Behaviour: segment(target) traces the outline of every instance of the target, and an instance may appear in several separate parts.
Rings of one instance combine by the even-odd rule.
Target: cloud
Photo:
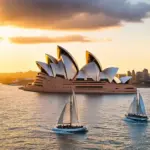
[[[95,29],[110,27],[116,26],[120,26],[122,21],[131,22],[141,22],[143,18],[148,17],[147,14],[150,10],[150,4],[145,3],[141,2],[134,4],[129,3],[129,1],[125,0],[0,0],[0,25],[14,25],[29,28],[39,28],[67,30],[68,29],[72,30],[74,29],[78,30],[80,29],[84,30]]]
[[[20,44],[33,44],[48,43],[52,43],[67,42],[91,42],[94,40],[89,39],[86,37],[79,35],[74,35],[70,36],[56,37],[53,38],[45,37],[12,37],[8,39],[13,43]]]
[[[72,36],[68,35],[70,36],[56,37],[52,38],[46,37],[10,37],[9,39],[12,43],[19,44],[34,44],[49,43],[58,43],[65,42],[63,43],[68,42],[111,42],[112,40],[111,38],[107,38],[95,39],[90,39],[87,37],[86,37],[79,35],[70,35]]]

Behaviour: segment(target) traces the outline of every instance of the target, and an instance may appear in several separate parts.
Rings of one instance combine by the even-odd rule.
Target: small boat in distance
[[[51,130],[57,133],[83,133],[88,131],[86,127],[82,125],[79,125],[78,114],[76,102],[76,99],[74,91],[72,89],[72,96],[70,97],[70,101],[67,102],[64,107],[59,118],[57,125]]]
[[[128,112],[129,113],[125,115],[126,117],[126,118],[136,121],[146,121],[148,120],[148,116],[147,118],[145,107],[144,104],[143,99],[140,93],[137,93],[134,98],[134,99],[129,108]]]

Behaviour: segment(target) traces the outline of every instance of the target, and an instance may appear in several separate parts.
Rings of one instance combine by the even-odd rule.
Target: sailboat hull
[[[148,117],[146,116],[132,115],[125,115],[127,119],[134,120],[134,121],[147,122],[148,121]]]
[[[70,133],[84,133],[88,131],[86,127],[76,128],[59,128],[55,127],[51,130],[57,133],[64,133],[62,132],[67,133],[65,132]]]

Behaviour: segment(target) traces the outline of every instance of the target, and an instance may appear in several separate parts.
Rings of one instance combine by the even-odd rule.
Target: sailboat
[[[52,131],[57,132],[70,132],[68,133],[86,132],[88,131],[86,127],[82,125],[79,124],[78,114],[76,102],[76,97],[74,92],[72,89],[72,97],[71,95],[70,99],[65,105],[58,120],[56,127],[53,128]]]
[[[128,112],[129,113],[125,115],[127,118],[132,120],[139,121],[146,121],[148,120],[148,116],[147,118],[145,107],[144,104],[143,99],[140,93],[137,93],[134,98],[129,108]]]

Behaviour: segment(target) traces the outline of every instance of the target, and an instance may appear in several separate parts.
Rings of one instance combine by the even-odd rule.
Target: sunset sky
[[[57,57],[56,46],[60,45],[69,51],[76,59],[80,68],[85,64],[85,51],[88,50],[94,54],[99,60],[103,68],[110,67],[119,67],[119,72],[123,73],[129,70],[135,69],[137,71],[147,67],[150,70],[150,0],[0,0],[0,72],[13,72],[33,70],[38,70],[38,69],[35,63],[36,60],[45,61],[45,53],[47,53]]]

